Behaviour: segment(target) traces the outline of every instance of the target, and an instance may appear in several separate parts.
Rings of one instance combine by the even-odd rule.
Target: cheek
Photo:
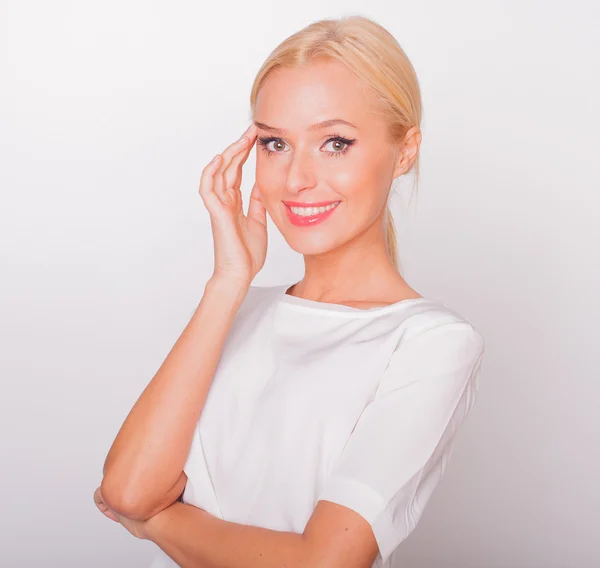
[[[372,203],[374,207],[380,200],[378,195],[381,191],[383,181],[382,176],[382,162],[376,157],[370,156],[366,156],[359,159],[339,159],[344,161],[342,167],[331,169],[329,173],[329,180],[331,187],[335,189],[340,195],[354,203],[361,203],[365,205]],[[336,157],[331,160],[338,160]]]
[[[328,183],[338,194],[347,199],[354,200],[360,197],[363,192],[361,190],[364,186],[366,177],[361,168],[354,164],[347,167],[331,171],[327,175]]]
[[[282,175],[286,168],[286,161],[285,156],[269,155],[262,147],[256,146],[256,171],[266,177],[269,176],[274,177]]]

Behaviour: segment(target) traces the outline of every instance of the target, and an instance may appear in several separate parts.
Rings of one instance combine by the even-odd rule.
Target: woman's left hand
[[[147,539],[146,530],[146,525],[147,521],[138,521],[129,519],[118,514],[107,506],[103,498],[101,491],[101,487],[98,487],[94,494],[94,501],[99,510],[106,516],[113,521],[118,522],[128,530],[134,537],[141,539]]]

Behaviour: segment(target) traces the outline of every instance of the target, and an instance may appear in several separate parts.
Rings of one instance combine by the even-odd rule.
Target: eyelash
[[[338,157],[347,153],[349,149],[356,141],[356,139],[349,139],[341,136],[337,134],[332,135],[325,143],[326,144],[332,141],[339,141],[347,145],[343,150],[333,152],[327,152],[328,157]],[[258,137],[258,143],[261,147],[261,149],[267,152],[267,155],[269,155],[282,152],[271,151],[267,146],[270,142],[275,141],[281,141],[281,138],[273,137]]]

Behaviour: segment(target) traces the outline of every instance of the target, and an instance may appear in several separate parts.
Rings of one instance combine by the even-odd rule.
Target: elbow
[[[172,504],[181,497],[186,485],[187,479],[187,475],[182,471],[174,486],[165,493],[160,493],[154,497],[150,494],[140,494],[124,488],[122,483],[120,486],[113,478],[105,475],[102,481],[101,488],[102,495],[107,506],[120,515],[132,520],[143,521],[147,520]]]
[[[108,507],[119,515],[132,520],[142,521],[147,520],[151,515],[149,513],[151,507],[145,507],[143,501],[133,496],[122,488],[109,477],[104,476],[101,485],[101,491],[104,502]]]

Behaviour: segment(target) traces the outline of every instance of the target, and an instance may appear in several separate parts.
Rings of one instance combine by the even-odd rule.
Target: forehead
[[[330,60],[309,63],[294,69],[276,68],[267,75],[257,96],[254,117],[257,121],[284,128],[302,128],[306,125],[332,118],[341,118],[354,124],[359,128],[373,119],[372,107],[375,103],[374,95],[363,82],[340,62]]]

